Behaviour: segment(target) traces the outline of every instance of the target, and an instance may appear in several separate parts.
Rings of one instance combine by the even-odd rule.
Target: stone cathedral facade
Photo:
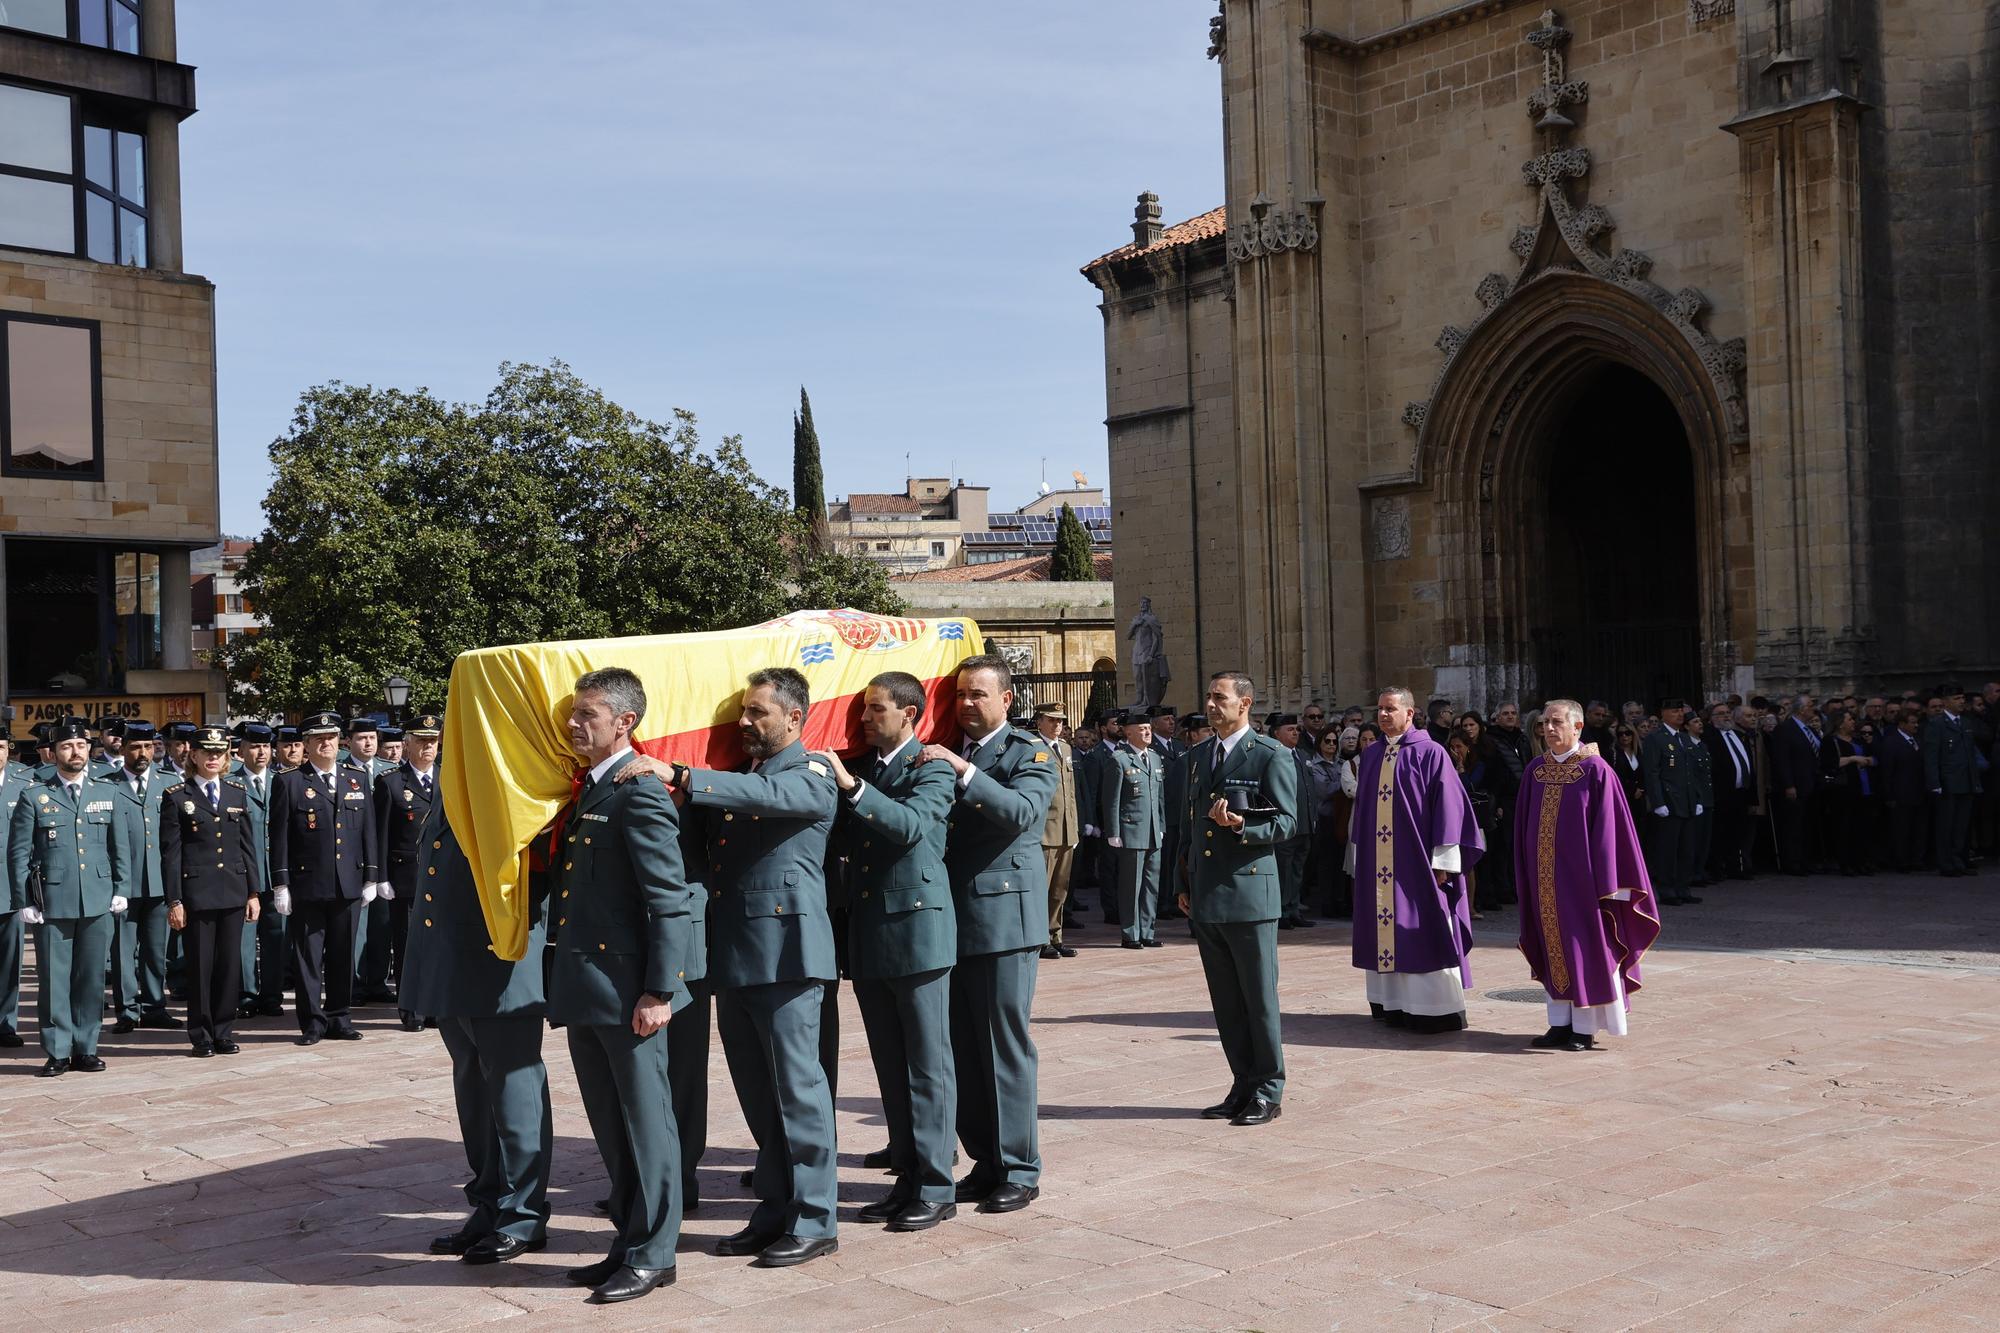
[[[1919,683],[2000,673],[2000,77],[2000,0],[1572,0],[1558,9],[1512,0],[1223,0],[1211,31],[1225,125],[1224,207],[1172,227],[1142,194],[1130,243],[1085,266],[1104,311],[1112,501],[1120,541],[1119,624],[1150,595],[1177,675],[1169,699],[1192,707],[1208,670],[1248,669],[1272,705],[1359,700],[1390,679],[1476,707],[1552,693],[1626,697]]]

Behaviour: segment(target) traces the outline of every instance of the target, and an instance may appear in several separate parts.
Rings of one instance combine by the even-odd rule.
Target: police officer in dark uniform
[[[159,831],[169,924],[183,936],[187,962],[189,1055],[200,1058],[238,1053],[240,1047],[231,1037],[242,985],[241,938],[245,923],[258,921],[262,880],[247,789],[239,780],[223,776],[231,746],[230,734],[219,726],[200,727],[191,748],[189,770],[180,784],[168,791]]]
[[[311,1046],[328,1036],[341,1040],[361,1039],[350,1020],[353,979],[354,936],[359,912],[377,896],[377,829],[368,782],[360,770],[335,764],[342,724],[337,713],[323,712],[308,717],[302,731],[308,748],[307,761],[275,782],[270,813],[269,846],[275,911],[297,918],[290,922],[293,960],[299,978],[295,1006],[301,1031],[298,1045]]]
[[[372,932],[365,948],[361,975],[373,982],[380,979],[380,992],[386,995],[393,980],[398,991],[408,937],[412,898],[417,889],[423,822],[438,800],[436,762],[442,734],[442,717],[436,713],[425,713],[416,718],[403,736],[409,751],[399,764],[376,777],[373,791],[382,875],[390,887],[381,906],[386,918],[384,929]],[[408,1005],[400,1005],[404,1030],[416,1031],[419,1025]]]
[[[273,763],[274,770],[278,773],[288,772],[300,766],[304,761],[304,742],[300,727],[284,725],[277,728],[276,741],[276,752]]]

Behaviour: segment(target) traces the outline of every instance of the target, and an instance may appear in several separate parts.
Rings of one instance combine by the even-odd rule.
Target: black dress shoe
[[[482,1237],[465,1250],[462,1259],[466,1264],[481,1265],[505,1262],[521,1254],[538,1252],[546,1248],[546,1237],[527,1240],[496,1232]]]
[[[1057,959],[1061,956],[1056,948],[1053,944],[1048,944],[1041,947],[1040,952],[1040,957],[1045,960],[1053,960]]]
[[[1160,948],[1164,946],[1155,938],[1150,938],[1140,941],[1143,948]]]
[[[1022,1186],[1010,1183],[999,1185],[980,1205],[979,1211],[987,1213],[1006,1213],[1022,1209],[1039,1197],[1039,1186]]]
[[[1077,956],[1077,950],[1073,947],[1063,944],[1054,945],[1057,954],[1062,958],[1073,958]]]
[[[795,1266],[837,1251],[839,1242],[836,1237],[803,1238],[792,1235],[785,1235],[761,1251],[753,1266],[772,1268]]]
[[[0,1048],[21,1048],[24,1044],[24,1039],[13,1029],[0,1028]]]
[[[407,1011],[403,1011],[398,1014],[403,1031],[410,1032],[421,1031],[422,1025],[416,1015]]]
[[[322,1034],[316,1033],[305,1033],[295,1040],[295,1045],[306,1047],[314,1046],[322,1040]]]
[[[461,1229],[461,1230],[435,1237],[429,1242],[428,1252],[434,1255],[459,1256],[465,1254],[473,1244],[482,1239],[486,1233]]]
[[[241,1049],[240,1045],[232,1040],[220,1040],[214,1043],[214,1049],[217,1055],[227,1056],[239,1053]]]
[[[1278,928],[1282,930],[1290,930],[1296,928],[1292,919],[1288,917],[1280,917],[1277,923]]]
[[[190,1046],[188,1054],[193,1058],[212,1058],[215,1054],[215,1048],[211,1045]]]
[[[59,1076],[68,1071],[69,1065],[66,1059],[57,1057],[50,1057],[39,1071],[37,1076],[47,1078]]]
[[[608,1197],[594,1201],[592,1206],[595,1211],[601,1214],[608,1215],[610,1210],[610,1200]],[[588,1285],[596,1285],[594,1282]]]
[[[875,1203],[861,1208],[856,1215],[859,1221],[870,1223],[887,1223],[907,1208],[914,1201],[914,1193],[896,1189]]]
[[[1144,947],[1143,943],[1137,940],[1121,940],[1120,948],[1131,950],[1138,950]]]
[[[994,1193],[998,1186],[998,1182],[986,1182],[971,1175],[963,1180],[957,1182],[954,1189],[955,1201],[959,1203],[976,1203],[984,1200]]]
[[[163,1012],[142,1015],[138,1022],[137,1027],[156,1030],[181,1030],[185,1025],[183,1021]]]
[[[611,1258],[607,1258],[589,1265],[567,1269],[565,1273],[566,1280],[575,1285],[593,1287],[600,1285],[623,1267],[622,1260]]]
[[[113,1024],[110,1029],[114,1034],[123,1035],[135,1031],[138,1025],[135,1019],[121,1016]]]
[[[1248,1103],[1250,1098],[1233,1093],[1222,1102],[1203,1109],[1200,1113],[1200,1118],[1233,1120]]]
[[[335,1029],[330,1029],[325,1036],[335,1040],[348,1041],[357,1041],[362,1039],[363,1035],[356,1029],[349,1026]]]
[[[1576,1052],[1590,1051],[1596,1049],[1594,1035],[1577,1033],[1572,1035],[1570,1039],[1563,1048],[1569,1051]]]
[[[956,1216],[957,1204],[950,1202],[932,1202],[919,1200],[909,1203],[904,1209],[889,1220],[887,1229],[892,1232],[910,1232],[928,1230]]]
[[[1543,1036],[1533,1039],[1530,1043],[1532,1047],[1544,1049],[1567,1049],[1569,1042],[1576,1036],[1570,1024],[1551,1026]]]
[[[1684,905],[1688,905],[1699,904],[1703,902],[1703,898],[1696,895],[1683,895],[1679,901]]]
[[[71,1068],[84,1072],[102,1072],[106,1067],[105,1060],[94,1054],[71,1055],[70,1062]]]
[[[1468,1023],[1466,1013],[1449,1013],[1437,1015],[1406,1014],[1403,1025],[1410,1031],[1426,1035],[1436,1035],[1466,1030]]]
[[[780,1233],[763,1232],[747,1227],[718,1242],[716,1253],[721,1256],[732,1257],[758,1254],[782,1238]]]
[[[1295,914],[1291,918],[1291,923],[1294,928],[1313,928],[1317,923],[1301,915]]]
[[[266,1016],[279,1017],[283,1015],[284,1010],[282,1002],[278,1000],[268,1000],[259,1003],[256,1011],[259,1016]]]
[[[753,1185],[754,1174],[754,1170],[745,1170],[740,1173],[739,1180],[740,1187],[749,1188]]]
[[[657,1269],[640,1269],[629,1266],[620,1266],[612,1276],[596,1287],[586,1299],[588,1303],[601,1304],[619,1303],[643,1297],[662,1285],[672,1285],[676,1279],[676,1270],[673,1266]]]
[[[1229,1123],[1235,1126],[1250,1126],[1266,1124],[1280,1117],[1282,1110],[1281,1105],[1267,1101],[1261,1098],[1252,1098]]]

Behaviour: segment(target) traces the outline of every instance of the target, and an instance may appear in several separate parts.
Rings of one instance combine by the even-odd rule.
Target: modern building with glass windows
[[[195,111],[193,69],[177,61],[173,0],[0,0],[0,697],[16,706],[15,733],[64,714],[198,721],[221,708],[218,682],[192,659],[190,552],[218,540],[219,520],[212,284],[183,270],[180,218],[179,124]]]

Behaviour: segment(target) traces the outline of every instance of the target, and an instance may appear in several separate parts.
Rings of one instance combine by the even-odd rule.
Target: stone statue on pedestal
[[[1132,644],[1132,657],[1138,697],[1134,706],[1144,710],[1162,702],[1171,675],[1164,649],[1164,637],[1161,623],[1152,612],[1150,598],[1141,596],[1139,610],[1127,632]]]

